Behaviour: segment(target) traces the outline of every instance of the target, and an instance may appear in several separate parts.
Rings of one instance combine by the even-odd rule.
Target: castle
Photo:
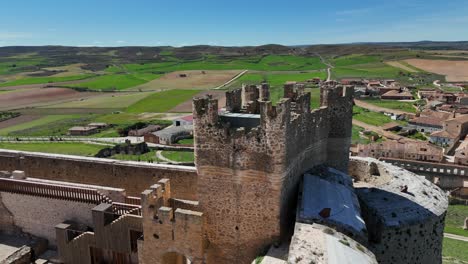
[[[271,104],[268,84],[248,85],[226,93],[226,105],[223,109],[210,96],[193,99],[195,167],[191,167],[114,161],[101,159],[7,151],[0,151],[0,170],[18,171],[1,176],[0,230],[8,234],[26,233],[47,239],[50,248],[58,248],[58,260],[66,263],[250,263],[257,258],[257,263],[350,263],[354,260],[360,263],[440,263],[445,212],[447,207],[447,197],[439,188],[411,173],[372,159],[349,158],[352,125],[353,87],[337,85],[320,87],[321,108],[310,110],[311,95],[302,84],[289,82],[284,85],[284,97],[275,105]],[[34,218],[35,213],[43,213],[43,217]],[[23,201],[20,209],[14,201]]]

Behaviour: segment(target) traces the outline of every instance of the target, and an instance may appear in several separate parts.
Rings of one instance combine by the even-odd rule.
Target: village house
[[[102,129],[108,127],[108,124],[106,123],[90,123],[86,126],[90,127],[94,127],[98,129]]]
[[[193,125],[193,115],[190,115],[186,116],[179,118],[173,120],[173,126],[180,126]]]
[[[449,119],[444,121],[443,126],[443,131],[433,132],[430,137],[430,142],[435,144],[446,145],[451,145],[458,141],[458,140],[462,139],[467,135],[468,131],[468,115],[462,115],[457,117]]]
[[[441,162],[444,156],[443,149],[425,142],[419,142],[413,141],[409,142],[391,141],[385,141],[385,142],[369,144],[365,145],[359,143],[356,148],[357,153],[353,153],[353,155],[364,157],[383,158],[388,158],[403,159],[424,161],[437,162]]]
[[[450,118],[451,114],[449,113],[445,113],[428,110],[425,110],[418,116],[409,120],[408,124],[408,128],[412,128],[417,130],[423,133],[430,133],[443,130],[443,123],[446,119]]]
[[[454,162],[455,164],[468,166],[468,143],[466,140],[463,145],[462,143],[463,146],[462,146],[456,150],[454,157]]]
[[[140,137],[146,135],[144,134],[149,134],[149,133],[161,130],[161,126],[157,125],[149,125],[149,126],[139,129],[130,130],[128,134],[128,136],[133,136]]]
[[[321,83],[322,80],[318,77],[314,77],[316,78],[308,79],[306,82],[308,83],[317,85]]]
[[[414,98],[412,94],[410,92],[406,91],[394,90],[390,90],[381,96],[381,99],[396,100],[413,100]]]
[[[85,136],[94,134],[98,132],[99,131],[97,127],[83,126],[76,126],[69,129],[68,130],[68,134],[72,136]]]
[[[350,79],[343,79],[341,80],[341,84],[346,85],[356,85],[360,86],[365,85],[363,80],[358,78],[354,78]]]
[[[183,125],[181,126],[172,126],[156,132],[150,133],[144,135],[144,141],[148,143],[167,145],[173,144],[182,139],[191,138],[193,137],[193,125]]]

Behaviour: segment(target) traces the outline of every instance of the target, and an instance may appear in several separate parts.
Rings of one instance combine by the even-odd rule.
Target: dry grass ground
[[[75,63],[77,64],[72,64],[64,66],[54,67],[42,68],[49,71],[64,71],[57,74],[51,75],[54,77],[61,77],[74,76],[82,74],[92,74],[93,72],[91,71],[82,69],[81,66],[87,65],[83,63]]]
[[[159,78],[144,84],[131,88],[131,90],[150,90],[173,89],[208,89],[216,87],[221,85],[227,82],[241,72],[240,70],[208,70],[204,71],[198,70],[188,70],[186,71],[179,71],[168,73],[163,76]],[[181,77],[182,73],[186,75],[186,77]]]
[[[212,91],[204,91],[197,94],[193,97],[202,97],[208,94],[212,95],[214,99],[218,99],[218,106],[220,107],[225,106],[226,102],[225,93],[225,91],[216,91],[210,90]],[[192,112],[192,99],[190,99],[186,101],[169,110],[169,112],[178,113],[183,113],[188,112],[186,113]]]
[[[18,91],[5,93],[0,93],[0,110],[16,109],[37,106],[45,105],[55,103],[64,102],[64,101],[95,96],[95,93],[83,92],[78,92],[74,90],[70,89],[62,88],[36,88],[34,89],[23,89]]]
[[[417,59],[409,59],[404,61],[413,66],[429,72],[435,73],[437,74],[446,75],[446,80],[449,82],[461,82],[468,81],[468,61],[439,60]]]
[[[418,72],[418,71],[412,68],[405,65],[398,61],[387,61],[389,62],[384,62],[387,64],[391,66],[405,70],[409,72]]]

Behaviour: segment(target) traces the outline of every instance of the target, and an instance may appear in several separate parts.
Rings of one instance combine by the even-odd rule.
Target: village
[[[354,144],[351,148],[351,156],[372,157],[379,159],[396,159],[455,165],[468,165],[468,141],[466,137],[468,130],[468,94],[464,92],[464,84],[446,84],[452,87],[450,92],[443,90],[440,83],[434,82],[434,87],[428,87],[401,86],[396,80],[380,80],[344,79],[340,83],[355,86],[355,105],[366,107],[370,105],[365,103],[368,98],[378,98],[382,101],[397,101],[403,104],[410,102],[415,109],[414,113],[381,107],[376,107],[369,110],[377,111],[389,117],[394,121],[381,126],[376,135],[367,130],[360,132],[361,136],[371,135],[371,144]]]

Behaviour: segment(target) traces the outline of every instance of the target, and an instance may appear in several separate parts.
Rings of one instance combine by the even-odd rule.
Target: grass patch
[[[365,99],[361,101],[363,101],[380,107],[398,110],[412,113],[416,113],[416,109],[413,107],[413,103],[409,102],[403,102],[391,100],[371,99]]]
[[[105,146],[94,145],[90,144],[74,143],[0,143],[0,148],[7,149],[23,151],[36,152],[40,152],[60,154],[74,155],[83,156],[93,156],[99,152]]]
[[[371,111],[367,109],[356,106],[354,106],[353,109],[353,119],[363,122],[370,125],[379,126],[392,122],[393,120],[389,117],[381,113]]]
[[[444,258],[444,263],[468,263],[468,242],[461,241],[447,238],[443,238],[443,250],[442,254]]]
[[[60,82],[73,81],[86,79],[96,76],[92,74],[84,74],[82,75],[71,76],[61,77],[44,77],[28,78],[20,79],[12,81],[1,83],[0,82],[0,87],[13,86],[25,85],[36,84],[40,84],[53,83]]]
[[[404,72],[403,70],[390,66],[384,63],[376,62],[377,63],[372,63],[351,65],[343,67],[336,67],[332,69],[332,74],[333,78],[337,79],[348,78],[391,78],[396,79],[400,77],[400,72]]]
[[[190,99],[201,91],[197,90],[169,90],[156,93],[141,100],[127,108],[126,112],[131,113],[146,113],[144,112],[162,113],[167,112],[176,106]]]
[[[352,128],[352,144],[368,144],[372,142],[367,138],[361,137],[360,132],[364,131],[365,129],[361,127],[353,125]]]
[[[177,162],[194,162],[194,154],[193,152],[177,151],[163,151],[162,150],[161,155],[170,160]]]
[[[151,151],[149,152],[144,154],[138,155],[118,154],[115,155],[110,158],[114,159],[128,161],[151,162],[157,162],[161,161],[156,157],[156,155],[155,151]]]
[[[193,138],[189,138],[187,139],[182,139],[177,142],[177,144],[188,145],[192,145],[194,144],[194,140]]]
[[[142,84],[157,78],[162,75],[147,73],[141,73],[139,74],[118,74],[104,75],[97,77],[92,80],[78,84],[74,85],[70,85],[69,87],[82,88],[86,88],[92,90],[122,90]]]
[[[462,229],[463,223],[466,217],[468,217],[468,206],[462,205],[449,205],[445,221],[445,228],[444,232],[463,236],[468,237],[468,230],[464,230]]]

